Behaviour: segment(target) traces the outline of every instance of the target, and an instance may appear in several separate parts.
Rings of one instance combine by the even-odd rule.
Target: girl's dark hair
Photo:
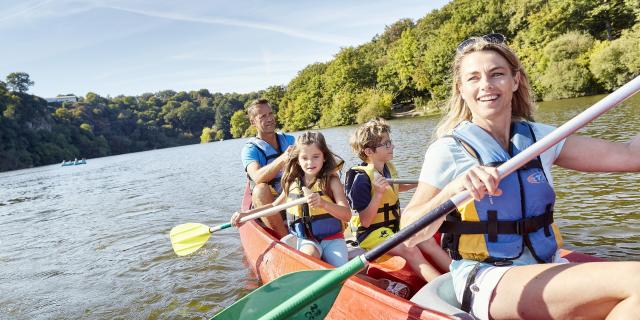
[[[341,168],[337,166],[341,166],[344,161],[329,149],[326,143],[324,136],[319,132],[304,132],[296,141],[294,148],[284,166],[281,182],[285,196],[288,196],[290,187],[297,179],[301,179],[301,185],[303,182],[304,172],[299,164],[298,159],[301,147],[315,144],[323,154],[324,158],[324,163],[317,176],[315,181],[313,181],[311,185],[318,183],[321,190],[330,196],[331,193],[328,183],[332,175],[339,173]]]

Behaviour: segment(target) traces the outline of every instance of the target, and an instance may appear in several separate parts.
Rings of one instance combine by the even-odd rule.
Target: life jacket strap
[[[461,306],[461,310],[466,311],[464,312],[470,313],[472,308],[471,306],[474,294],[474,292],[478,292],[478,288],[471,288],[471,286],[476,286],[474,283],[479,270],[480,270],[481,263],[476,263],[468,275],[467,278],[464,289]]]
[[[554,222],[552,206],[548,205],[544,214],[533,217],[515,221],[497,221],[496,216],[498,212],[492,211],[488,212],[489,221],[444,221],[439,230],[442,233],[446,233],[458,235],[463,234],[488,234],[490,243],[498,240],[494,235],[501,234],[510,234],[525,235],[536,231],[541,228],[545,228],[545,237],[551,235],[549,226]]]
[[[453,139],[461,146],[474,158],[479,161],[480,165],[484,166],[493,167],[497,167],[503,164],[505,161],[500,161],[484,163],[480,157],[478,151],[474,148],[467,142],[460,138],[454,135],[446,135],[443,137],[449,137]],[[519,168],[519,170],[525,170],[535,168],[543,169],[542,163],[539,156],[531,160],[527,163]],[[531,132],[531,136],[533,137],[533,141],[536,142],[535,136],[530,126],[528,127]]]

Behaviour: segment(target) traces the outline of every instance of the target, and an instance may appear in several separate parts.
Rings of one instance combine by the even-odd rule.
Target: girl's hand
[[[475,200],[480,200],[487,194],[494,196],[499,196],[502,194],[502,190],[498,188],[499,182],[500,181],[498,172],[496,167],[474,166],[468,171],[454,180],[448,187],[452,188],[451,192],[455,194],[467,190],[473,198]]]
[[[375,192],[380,194],[384,193],[386,189],[390,187],[390,186],[386,179],[382,175],[378,174],[374,174],[374,178],[373,185]]]
[[[239,227],[244,223],[239,221],[241,220],[240,219],[247,215],[243,212],[237,212],[236,210],[232,216],[230,222],[232,226]]]
[[[322,208],[324,202],[321,198],[321,196],[317,193],[312,193],[308,195],[307,202],[310,208]]]

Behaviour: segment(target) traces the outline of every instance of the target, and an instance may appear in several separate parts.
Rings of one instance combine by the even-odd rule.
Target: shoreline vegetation
[[[179,92],[168,90],[131,96],[104,97],[92,92],[80,97],[70,94],[60,95],[56,102],[26,93],[34,83],[25,72],[12,72],[0,84],[0,171],[4,171],[58,163],[63,159],[91,158],[255,135],[255,129],[250,126],[243,108],[255,98],[265,98],[271,101],[281,129],[289,132],[313,128],[323,128],[361,123],[373,117],[393,118],[437,115],[450,89],[449,68],[457,44],[468,37],[497,32],[506,35],[509,45],[518,53],[531,80],[531,86],[538,100],[553,100],[586,96],[611,92],[640,73],[640,0],[611,0],[606,2],[591,0],[534,0],[530,1],[498,0],[488,2],[453,0],[441,8],[427,13],[417,21],[402,19],[388,26],[365,44],[341,48],[329,62],[309,64],[286,85],[275,85],[260,91],[242,94],[211,92],[207,89]]]

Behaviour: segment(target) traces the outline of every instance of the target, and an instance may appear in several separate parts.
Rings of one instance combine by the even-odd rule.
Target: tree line
[[[498,0],[488,1],[454,0],[440,9],[432,11],[416,21],[404,18],[388,26],[370,41],[358,46],[342,48],[329,62],[311,64],[303,69],[286,85],[272,86],[262,91],[243,94],[233,93],[211,93],[207,89],[185,92],[167,90],[135,96],[102,97],[90,92],[76,102],[50,103],[26,92],[34,83],[26,73],[18,72],[7,75],[6,82],[0,81],[0,171],[54,163],[77,157],[89,158],[246,136],[254,134],[243,108],[253,99],[261,97],[271,100],[280,126],[288,131],[346,125],[363,122],[375,116],[390,117],[393,105],[412,105],[422,112],[438,111],[450,90],[449,67],[458,43],[470,36],[496,32],[503,33],[522,60],[537,98],[541,100],[563,99],[612,91],[640,73],[640,0]]]

